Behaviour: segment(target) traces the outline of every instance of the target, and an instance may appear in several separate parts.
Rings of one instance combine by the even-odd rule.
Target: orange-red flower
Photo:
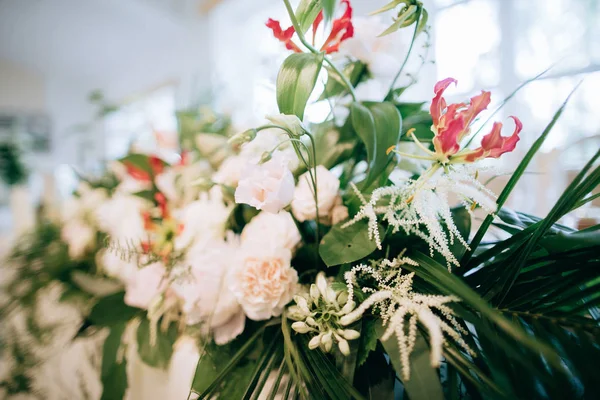
[[[340,44],[344,41],[354,36],[354,28],[352,22],[352,16],[353,10],[349,0],[341,0],[341,3],[346,5],[346,10],[340,18],[333,20],[331,32],[321,47],[321,51],[329,54],[338,51]],[[302,51],[292,40],[295,30],[293,26],[283,30],[279,22],[270,18],[265,25],[273,31],[274,37],[284,43],[286,48],[295,52],[301,53]],[[313,43],[315,34],[323,19],[322,10],[318,15],[313,23]]]
[[[148,160],[151,168],[152,174],[151,174],[144,170],[129,162],[124,162],[125,167],[128,174],[135,179],[139,181],[146,182],[151,182],[152,178],[162,173],[164,169],[164,163],[158,156],[151,155]]]
[[[456,79],[448,78],[437,83],[434,88],[435,95],[431,103],[430,112],[433,122],[432,129],[435,135],[433,141],[436,155],[440,160],[456,162],[472,162],[485,158],[497,158],[503,154],[514,150],[519,139],[519,134],[522,129],[522,124],[517,117],[511,116],[515,123],[515,129],[511,136],[505,137],[500,135],[502,123],[498,122],[494,123],[492,131],[482,139],[481,147],[473,150],[467,149],[461,150],[461,140],[470,133],[470,125],[479,114],[490,105],[490,92],[484,91],[470,99],[470,103],[459,103],[447,105],[443,93],[452,83],[457,84]]]

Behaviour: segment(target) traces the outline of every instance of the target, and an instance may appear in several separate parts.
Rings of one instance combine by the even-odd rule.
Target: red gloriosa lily
[[[331,31],[328,37],[325,41],[320,50],[328,54],[339,51],[339,47],[342,42],[354,36],[354,28],[352,22],[352,16],[353,10],[349,0],[341,0],[341,3],[346,4],[346,9],[343,15],[339,18],[333,21]],[[302,51],[292,40],[295,30],[293,26],[283,30],[279,22],[270,18],[265,25],[273,31],[274,37],[285,44],[286,48],[295,52],[301,53]],[[321,10],[312,25],[313,33],[313,42],[317,30],[323,19],[323,14]]]
[[[443,96],[444,91],[453,83],[458,84],[454,78],[447,78],[437,83],[434,88],[435,95],[431,103],[430,112],[433,122],[432,129],[435,135],[433,141],[435,152],[440,158],[447,161],[451,159],[455,162],[472,162],[485,158],[497,158],[503,154],[514,150],[519,139],[519,134],[522,129],[522,124],[517,117],[511,116],[515,123],[515,129],[512,135],[507,138],[500,135],[502,123],[498,122],[494,123],[492,131],[482,139],[481,147],[473,150],[466,149],[460,150],[460,143],[463,138],[470,133],[470,125],[479,114],[489,106],[491,97],[490,92],[484,91],[470,99],[470,103],[459,103],[447,105],[446,101]]]

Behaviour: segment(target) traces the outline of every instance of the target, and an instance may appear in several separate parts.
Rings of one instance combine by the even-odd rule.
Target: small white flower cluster
[[[372,294],[352,312],[342,317],[340,321],[342,325],[348,325],[358,320],[370,307],[374,312],[378,311],[386,329],[380,340],[386,341],[394,334],[396,335],[402,366],[403,379],[410,380],[410,355],[416,342],[417,322],[420,322],[429,334],[431,352],[430,357],[431,365],[435,367],[439,366],[445,334],[451,338],[466,351],[475,356],[474,352],[465,342],[461,336],[468,333],[452,315],[452,311],[446,304],[450,302],[460,301],[455,296],[426,295],[413,292],[412,287],[414,273],[402,274],[401,266],[406,264],[417,266],[417,262],[401,255],[392,261],[385,259],[369,266],[363,264],[353,267],[345,276],[348,288],[348,295],[349,301],[353,300],[354,287],[357,283],[357,276],[367,276],[374,279],[377,283],[377,288],[363,287],[362,292]]]
[[[454,195],[458,197],[467,210],[471,212],[475,205],[480,205],[488,215],[496,211],[495,195],[473,176],[473,170],[467,166],[458,166],[428,178],[424,177],[416,180],[409,180],[404,185],[383,187],[374,190],[368,203],[353,184],[353,188],[363,205],[357,214],[344,226],[348,226],[364,219],[368,219],[369,238],[376,241],[377,247],[381,250],[381,242],[377,226],[379,216],[393,227],[393,233],[403,230],[406,234],[413,234],[420,237],[428,243],[431,255],[436,251],[443,255],[447,262],[449,270],[452,264],[458,266],[460,264],[450,249],[456,239],[468,249],[467,238],[463,238],[454,222],[451,211],[450,196]]]
[[[355,303],[344,290],[335,291],[328,283],[324,273],[320,272],[317,276],[316,283],[311,285],[310,291],[294,296],[295,305],[288,307],[288,317],[296,321],[291,326],[297,333],[315,333],[308,345],[311,350],[319,347],[325,352],[330,352],[335,341],[341,353],[346,356],[350,354],[348,340],[355,340],[361,335],[358,331],[344,328],[340,321],[354,309]]]

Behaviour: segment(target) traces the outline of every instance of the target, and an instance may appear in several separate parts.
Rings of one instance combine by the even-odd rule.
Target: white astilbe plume
[[[457,196],[466,209],[471,213],[476,203],[488,214],[496,212],[496,196],[474,177],[474,171],[468,166],[458,166],[428,178],[427,173],[417,180],[409,180],[402,185],[383,187],[374,190],[368,203],[353,184],[352,186],[363,205],[359,211],[344,227],[349,226],[364,219],[368,220],[369,239],[375,240],[378,248],[382,248],[378,228],[378,218],[387,222],[393,229],[392,234],[402,230],[407,234],[417,235],[428,243],[431,257],[436,250],[445,258],[449,269],[452,264],[459,266],[459,262],[449,248],[456,240],[468,249],[467,238],[463,238],[453,220],[449,200],[451,195]]]
[[[433,367],[438,367],[442,356],[442,349],[445,341],[444,334],[451,338],[466,351],[475,357],[474,351],[465,343],[461,335],[469,334],[457,321],[447,303],[459,301],[455,296],[426,295],[413,292],[412,287],[414,273],[402,274],[401,266],[406,264],[416,266],[416,262],[400,254],[398,258],[391,261],[386,259],[374,263],[370,266],[363,264],[353,267],[351,271],[346,272],[345,277],[348,288],[349,301],[353,300],[354,287],[357,283],[357,276],[369,277],[376,280],[376,288],[362,287],[362,292],[372,294],[353,311],[341,318],[340,323],[345,326],[350,324],[361,318],[365,311],[371,308],[373,312],[378,312],[386,329],[380,340],[385,341],[395,334],[398,342],[403,379],[410,380],[410,355],[416,342],[417,326],[418,321],[428,331],[430,344],[430,362]]]

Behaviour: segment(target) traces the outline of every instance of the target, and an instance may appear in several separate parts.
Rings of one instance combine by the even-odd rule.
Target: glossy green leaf
[[[122,336],[126,327],[126,323],[119,323],[111,327],[110,332],[103,345],[103,351],[101,373],[101,381],[103,385],[103,390],[101,400],[114,400],[123,399],[128,385],[127,381],[126,360],[123,356],[120,360],[118,355],[121,344]]]
[[[394,155],[387,153],[388,148],[396,145],[400,139],[402,127],[402,120],[400,114],[395,106],[389,102],[367,102],[362,105],[354,102],[351,106],[351,117],[353,126],[367,147],[369,166],[369,170],[366,178],[362,185],[363,188],[367,188],[377,179],[386,179],[381,175]]]
[[[370,353],[376,349],[379,336],[376,330],[376,325],[378,321],[371,318],[363,317],[362,322],[361,337],[360,335],[359,342],[360,344],[357,357],[357,364],[360,368],[360,366],[365,363]]]
[[[141,314],[142,310],[137,308],[131,307],[125,304],[124,299],[125,292],[120,292],[102,298],[94,305],[88,318],[93,324],[101,326],[111,326],[121,322],[126,322]]]
[[[320,244],[319,253],[325,264],[329,267],[342,264],[349,263],[359,260],[369,255],[377,249],[375,242],[368,238],[368,227],[366,221],[361,221],[343,229],[341,224],[334,226],[323,238]],[[380,234],[382,238],[384,234],[383,230],[380,226]]]
[[[442,387],[436,368],[431,366],[429,345],[420,333],[417,333],[416,342],[410,357],[410,379],[406,380],[401,379],[404,387],[410,398],[414,400],[425,400],[444,399]],[[399,378],[402,378],[403,372],[398,341],[394,335],[386,341],[381,342]],[[380,337],[385,330],[380,324],[377,328]]]
[[[277,101],[280,112],[284,114],[295,115],[302,121],[305,109],[309,98],[312,92],[321,69],[324,55],[322,54],[317,55],[310,53],[296,53],[291,55],[284,61],[277,78],[276,88],[277,94]]]
[[[333,17],[335,12],[336,2],[338,0],[321,0],[322,8],[323,8],[324,20],[327,22],[331,21]]]
[[[318,100],[322,100],[340,95],[344,95],[348,93],[348,91],[346,86],[337,73],[329,68],[327,68],[328,74],[328,79],[322,94]],[[349,82],[355,87],[364,79],[367,72],[367,66],[363,63],[359,61],[351,62],[344,66],[342,73],[347,77]]]
[[[296,18],[303,33],[306,33],[311,26],[321,10],[322,10],[322,5],[321,0],[302,0],[295,11]]]
[[[173,351],[173,346],[178,336],[178,329],[175,323],[170,324],[167,330],[163,331],[160,326],[160,321],[156,329],[156,338],[155,342],[151,342],[152,337],[151,332],[150,321],[145,317],[138,326],[137,333],[138,354],[144,363],[157,368],[166,368],[169,364]]]

